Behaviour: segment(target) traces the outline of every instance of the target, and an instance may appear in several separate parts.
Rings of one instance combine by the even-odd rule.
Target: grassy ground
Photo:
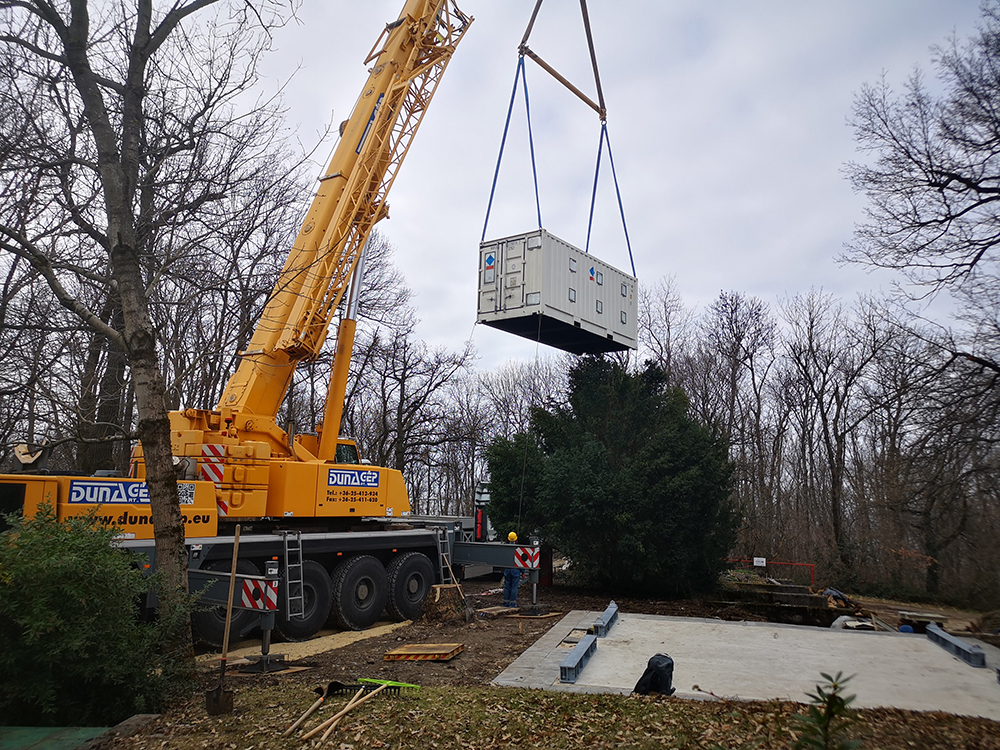
[[[315,696],[300,688],[291,693],[286,685],[251,685],[236,683],[236,709],[231,716],[207,717],[202,695],[146,727],[142,734],[108,743],[105,748],[227,748],[249,750],[319,747],[349,750],[365,748],[426,749],[462,748],[469,750],[515,747],[521,750],[571,748],[789,748],[797,736],[793,716],[806,710],[801,704],[774,702],[689,701],[670,698],[609,695],[584,695],[483,687],[428,687],[411,696],[378,697],[358,708],[324,744],[315,739],[302,743],[300,730],[293,738],[281,739],[279,734],[310,705]],[[864,748],[1000,748],[1000,722],[934,713],[921,713],[893,710],[857,711],[849,736],[862,740]],[[340,695],[305,725],[307,730],[345,705],[349,697]]]

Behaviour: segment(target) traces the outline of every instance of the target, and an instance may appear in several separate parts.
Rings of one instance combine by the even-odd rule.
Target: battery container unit
[[[484,242],[480,245],[477,322],[576,354],[611,352],[637,348],[637,279],[541,229],[526,233]]]

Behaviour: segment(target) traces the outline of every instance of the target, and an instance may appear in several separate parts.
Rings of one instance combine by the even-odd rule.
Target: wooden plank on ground
[[[475,610],[477,615],[477,616],[483,618],[494,618],[515,615],[518,611],[517,609],[512,607],[495,606]]]
[[[518,614],[512,615],[512,619],[544,619],[561,616],[565,613],[559,612],[552,612],[548,613],[535,615],[527,614]]]
[[[314,667],[306,666],[290,666],[279,671],[269,672],[268,675],[273,676],[278,676],[296,673],[303,671],[309,671],[314,669]],[[245,673],[247,672],[236,671],[234,674],[227,673],[227,678],[231,676],[242,677],[252,677],[259,676],[260,672]]]
[[[947,616],[935,613],[906,611],[898,611],[899,619],[913,622],[935,623],[940,624],[948,620]]]
[[[464,644],[451,643],[447,644],[429,644],[410,644],[398,647],[385,653],[384,660],[422,660],[445,661],[452,659],[464,650]]]

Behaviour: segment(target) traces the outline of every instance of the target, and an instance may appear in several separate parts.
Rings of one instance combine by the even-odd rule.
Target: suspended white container
[[[637,279],[541,229],[530,232],[480,243],[477,322],[576,354],[611,352],[637,348]]]

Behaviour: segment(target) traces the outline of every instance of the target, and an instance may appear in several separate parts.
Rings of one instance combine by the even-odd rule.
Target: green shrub
[[[151,582],[143,577],[139,558],[110,544],[116,532],[87,517],[58,524],[51,508],[44,508],[32,519],[7,518],[11,528],[0,536],[0,725],[43,726],[109,726],[135,713],[158,710],[169,686],[158,653],[158,627],[138,621],[135,601],[148,590]]]
[[[854,695],[845,696],[843,692],[844,685],[852,677],[843,677],[840,671],[835,677],[821,672],[826,684],[816,686],[816,692],[809,695],[811,702],[807,715],[795,717],[801,735],[794,745],[795,750],[854,750],[860,747],[860,741],[845,739],[846,730],[852,721],[848,708],[855,698]]]

